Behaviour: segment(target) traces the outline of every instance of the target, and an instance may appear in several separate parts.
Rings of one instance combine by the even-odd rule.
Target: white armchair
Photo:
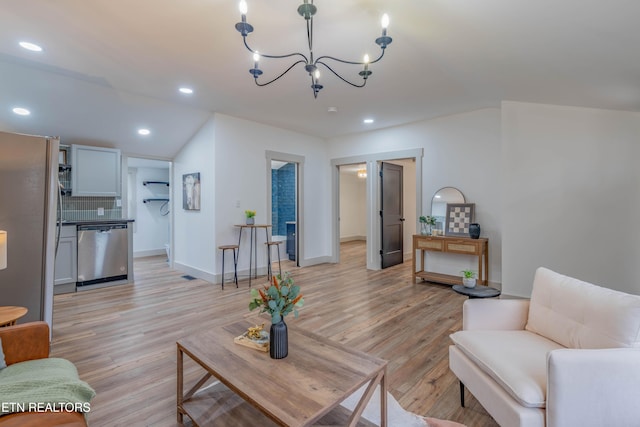
[[[463,306],[463,330],[450,335],[454,344],[450,348],[450,368],[459,379],[461,386],[461,403],[463,407],[465,386],[501,426],[547,426],[551,427],[592,426],[640,426],[640,318],[640,297],[603,288],[541,268],[537,271],[531,300],[466,300]]]
[[[548,426],[640,426],[640,349],[635,348],[585,350],[581,349],[563,349],[550,352],[547,364],[547,402],[546,413]]]

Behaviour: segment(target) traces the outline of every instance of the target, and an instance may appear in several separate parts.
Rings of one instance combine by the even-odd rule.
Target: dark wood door
[[[381,173],[380,171],[381,183],[381,265],[382,269],[403,263],[403,167],[398,165],[382,162]]]

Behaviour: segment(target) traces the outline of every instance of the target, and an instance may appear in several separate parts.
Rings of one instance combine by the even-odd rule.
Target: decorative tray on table
[[[241,345],[259,350],[265,352],[269,351],[269,332],[262,330],[264,324],[261,326],[257,326],[249,328],[249,330],[239,336],[234,338],[234,342]]]

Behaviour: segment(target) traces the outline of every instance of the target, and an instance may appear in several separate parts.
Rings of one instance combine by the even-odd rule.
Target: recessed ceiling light
[[[366,124],[370,124],[374,123],[374,119],[368,118],[366,119],[365,119],[362,121]]]
[[[19,45],[23,48],[32,51],[36,52],[40,52],[43,50],[41,46],[35,44],[30,42],[22,41],[23,42],[19,42]]]
[[[12,110],[15,114],[25,116],[30,115],[31,113],[28,109],[20,107],[17,107]]]
[[[193,89],[186,87],[183,87],[179,88],[179,91],[184,94],[191,94],[193,93]]]
[[[151,133],[149,129],[141,128],[142,129],[138,129],[138,134],[145,136],[149,135]]]

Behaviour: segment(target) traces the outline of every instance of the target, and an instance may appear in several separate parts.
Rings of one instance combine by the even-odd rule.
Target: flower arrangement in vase
[[[261,306],[261,313],[270,313],[272,324],[270,330],[270,356],[275,359],[285,358],[288,353],[288,337],[286,324],[283,317],[292,312],[297,319],[299,313],[297,309],[303,306],[304,302],[303,296],[300,292],[300,287],[295,285],[289,273],[285,273],[284,277],[274,276],[271,284],[261,289],[251,289],[251,296],[252,298],[249,304],[249,310],[251,311]]]
[[[256,211],[254,210],[245,210],[246,224],[248,225],[252,225],[255,223],[255,219]]]
[[[421,224],[421,229],[420,234],[425,235],[431,235],[432,233],[432,229],[436,224],[436,218],[433,216],[430,215],[426,216],[421,216],[419,217],[419,221]]]

